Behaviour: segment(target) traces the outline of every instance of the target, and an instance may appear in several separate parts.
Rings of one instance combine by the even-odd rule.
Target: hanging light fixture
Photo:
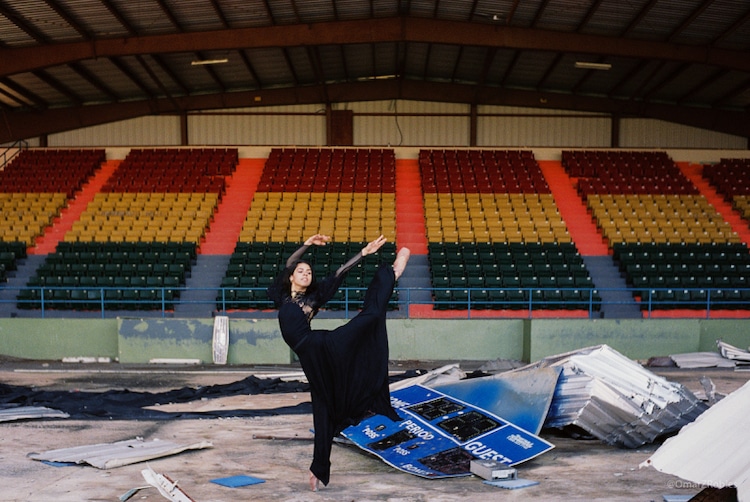
[[[224,58],[220,59],[216,59],[196,60],[192,60],[191,65],[195,66],[206,65],[223,64],[228,62],[228,58]]]
[[[602,70],[611,70],[612,65],[608,63],[604,63],[586,62],[576,61],[574,66],[579,69]]]

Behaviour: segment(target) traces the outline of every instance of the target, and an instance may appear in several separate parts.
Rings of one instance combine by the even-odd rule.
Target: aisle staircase
[[[639,307],[632,296],[619,288],[627,288],[627,285],[619,270],[609,254],[608,248],[576,190],[572,180],[563,167],[561,161],[539,161],[540,167],[549,185],[557,206],[590,274],[593,283],[597,288],[603,304],[599,313],[602,318],[638,318],[642,316]]]

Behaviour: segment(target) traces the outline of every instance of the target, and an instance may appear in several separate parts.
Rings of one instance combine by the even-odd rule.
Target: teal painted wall
[[[65,357],[108,357],[114,360],[118,354],[117,319],[30,319],[8,318],[0,320],[0,354],[21,358],[41,360],[59,360]]]
[[[594,345],[607,344],[630,358],[642,360],[650,357],[697,351],[716,351],[717,338],[744,349],[750,347],[750,321],[728,319],[709,320],[687,319],[611,320],[605,319],[465,320],[388,319],[390,354],[391,360],[439,360],[446,361],[510,359],[529,361]],[[212,363],[213,319],[151,319],[129,318],[96,320],[88,319],[12,319],[0,319],[0,354],[27,359],[59,360],[65,357],[110,357],[124,363],[146,363],[154,358],[175,359],[197,359],[205,363]],[[230,341],[227,364],[287,364],[293,361],[293,355],[282,339],[275,319],[231,319],[230,324]],[[345,320],[314,320],[314,328],[329,329],[341,325]]]
[[[667,356],[671,354],[699,351],[700,345],[700,329],[702,321],[685,319],[631,320],[566,320],[562,322],[558,320],[543,319],[531,321],[530,332],[530,361],[580,348],[602,344],[606,344],[632,359],[647,359],[653,356]]]
[[[136,363],[146,363],[153,359],[197,359],[204,363],[213,363],[213,319],[121,319],[119,326],[119,356],[121,362]],[[230,333],[226,364],[288,364],[291,360],[290,352],[280,335],[277,320],[230,320],[229,327]]]
[[[701,323],[701,339],[698,351],[717,351],[716,341],[721,340],[737,347],[747,350],[750,346],[750,323],[746,320],[721,319]]]

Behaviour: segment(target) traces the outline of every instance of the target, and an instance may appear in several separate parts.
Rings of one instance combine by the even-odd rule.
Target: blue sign
[[[490,460],[513,466],[533,458],[553,448],[551,443],[489,412],[432,389],[417,385],[391,392],[391,403],[403,419],[398,423],[379,415],[368,417],[355,426],[348,427],[342,434],[361,448],[377,456],[390,465],[400,470],[426,478],[438,478],[470,475],[470,463],[472,459]]]

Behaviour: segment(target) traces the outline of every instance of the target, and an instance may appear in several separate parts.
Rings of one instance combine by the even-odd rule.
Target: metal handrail
[[[556,288],[527,287],[519,288],[396,288],[392,302],[393,312],[401,317],[410,317],[414,305],[431,305],[434,310],[447,310],[459,317],[471,318],[481,311],[483,318],[492,317],[491,312],[496,309],[498,318],[502,318],[507,311],[526,312],[528,319],[541,311],[562,311],[570,310],[585,311],[588,318],[600,318],[605,309],[619,304],[640,310],[642,316],[650,318],[655,312],[670,309],[693,310],[708,317],[715,311],[727,309],[745,311],[750,318],[750,288],[651,288],[646,291],[632,288]],[[28,286],[16,289],[0,288],[5,294],[0,299],[0,314],[8,307],[40,314],[43,319],[52,311],[85,311],[99,314],[103,319],[112,311],[131,311],[165,317],[173,314],[177,305],[211,305],[213,312],[235,313],[250,312],[260,313],[273,310],[273,303],[265,297],[265,287],[202,288],[144,287],[103,287]],[[361,288],[342,287],[339,295],[327,304],[327,311],[338,313],[340,317],[348,318],[354,315],[361,305]],[[184,297],[187,291],[211,291],[215,300],[190,300]],[[634,299],[626,301],[615,301],[604,299],[604,293],[625,291]],[[566,292],[578,292],[578,299],[566,301],[561,294]],[[546,293],[555,293],[552,300]],[[429,294],[429,300],[417,300],[425,297]]]
[[[21,151],[28,148],[28,142],[25,140],[17,140],[10,145],[6,147],[0,154],[0,169],[2,169],[14,158],[19,155]]]

